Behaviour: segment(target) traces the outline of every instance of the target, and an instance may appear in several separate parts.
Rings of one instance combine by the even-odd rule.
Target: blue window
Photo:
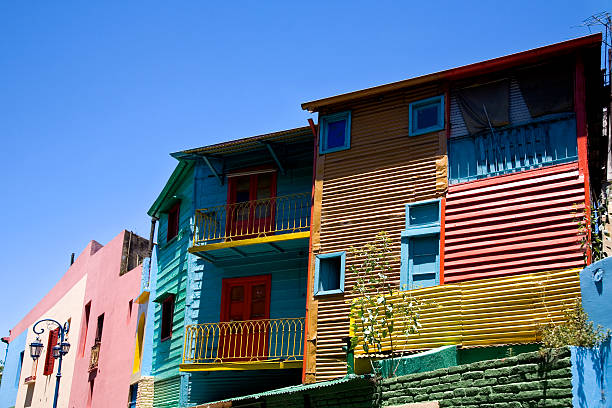
[[[427,133],[444,129],[444,97],[443,95],[414,102],[409,105],[409,135],[413,136]]]
[[[17,370],[15,382],[15,387],[18,388],[20,383],[20,378],[23,364],[25,351],[20,352],[19,363]]]
[[[406,204],[406,228],[401,234],[401,267],[400,284],[402,290],[439,285],[440,265],[440,200],[437,199]]]
[[[315,271],[314,296],[332,294],[339,294],[344,292],[345,262],[346,253],[344,251],[335,253],[321,254],[317,255],[315,259]]]
[[[324,154],[342,150],[350,149],[351,111],[344,112],[323,116],[320,119],[320,128],[319,132],[320,136],[319,145],[319,153]]]

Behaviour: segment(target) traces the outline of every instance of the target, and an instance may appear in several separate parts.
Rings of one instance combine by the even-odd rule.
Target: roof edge
[[[495,70],[500,70],[541,58],[553,56],[568,51],[601,43],[602,39],[601,32],[581,37],[499,57],[462,66],[386,84],[307,102],[301,104],[302,109],[312,112],[317,112],[320,108],[335,104],[380,94],[405,88],[424,84],[443,79],[456,80],[489,72]]]
[[[161,192],[156,199],[151,207],[147,212],[149,216],[158,218],[160,208],[162,204],[165,200],[169,194],[171,190],[178,182],[186,171],[190,170],[193,166],[193,162],[187,162],[180,160]]]

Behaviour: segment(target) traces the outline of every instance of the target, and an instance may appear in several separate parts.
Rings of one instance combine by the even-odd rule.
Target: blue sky
[[[71,251],[78,254],[92,238],[105,244],[124,228],[148,237],[150,221],[146,213],[177,163],[167,153],[187,148],[305,125],[309,114],[301,110],[299,103],[504,55],[588,34],[587,29],[577,27],[585,17],[610,7],[609,1],[571,1],[545,2],[406,1],[248,2],[157,1],[47,2],[0,2],[0,119],[2,192],[0,210],[3,232],[0,238],[0,336],[4,336],[67,270]],[[1,344],[0,359],[5,355]]]

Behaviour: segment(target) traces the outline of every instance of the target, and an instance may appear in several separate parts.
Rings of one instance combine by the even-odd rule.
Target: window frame
[[[442,199],[432,199],[428,200],[419,201],[406,204],[406,229],[401,232],[401,255],[400,278],[400,290],[410,290],[416,288],[412,288],[412,272],[410,266],[410,239],[417,238],[429,236],[438,236],[438,254],[436,264],[437,269],[436,274],[435,285],[440,285],[440,274],[441,240],[441,223]],[[410,225],[410,213],[411,209],[418,206],[426,205],[438,202],[438,217],[437,221],[414,225]]]
[[[43,375],[47,376],[52,375],[54,371],[54,367],[55,359],[53,356],[53,347],[57,346],[59,335],[59,327],[55,329],[50,331],[49,332],[49,336],[47,342],[47,347],[43,372]]]
[[[409,136],[415,136],[433,132],[443,130],[445,127],[445,107],[444,94],[412,102],[409,105]],[[416,124],[413,116],[416,111],[421,108],[432,105],[437,102],[440,106],[438,117],[438,120],[436,124],[427,128],[421,129],[415,129],[414,127]]]
[[[180,229],[180,211],[181,201],[178,201],[170,207],[168,211],[167,218],[167,227],[166,242],[169,242],[176,237],[177,237]],[[171,230],[171,219],[172,221],[172,228]]]
[[[322,155],[339,151],[350,149],[351,133],[351,111],[344,111],[336,113],[321,116],[319,120],[319,154]],[[327,141],[328,123],[343,120],[346,120],[345,129],[345,137],[344,144],[341,146],[327,149],[325,148]]]
[[[346,251],[340,251],[338,252],[320,254],[315,255],[315,268],[314,285],[313,296],[319,296],[337,294],[344,294],[345,278],[346,256]],[[320,277],[321,259],[333,258],[336,257],[340,257],[340,280],[338,289],[328,290],[319,290]]]
[[[174,315],[175,304],[175,300],[176,294],[171,293],[160,302],[161,310],[160,335],[160,341],[164,341],[168,340],[172,338],[173,327]],[[166,304],[171,302],[170,308],[167,314],[163,311]],[[167,330],[170,332],[164,337],[164,321],[168,325]]]

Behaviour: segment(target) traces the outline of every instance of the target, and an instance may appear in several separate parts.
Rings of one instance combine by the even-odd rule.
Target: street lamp
[[[53,358],[58,359],[58,368],[56,376],[57,380],[56,381],[53,408],[57,408],[57,404],[61,375],[62,357],[68,353],[70,346],[66,337],[70,328],[67,321],[63,326],[58,322],[52,319],[42,319],[34,324],[33,331],[37,336],[36,340],[30,344],[30,353],[33,360],[37,359],[41,356],[43,348],[39,335],[41,335],[46,330],[42,327],[37,330],[38,325],[43,322],[49,322],[57,325],[59,330],[59,345],[54,346],[52,352]]]

